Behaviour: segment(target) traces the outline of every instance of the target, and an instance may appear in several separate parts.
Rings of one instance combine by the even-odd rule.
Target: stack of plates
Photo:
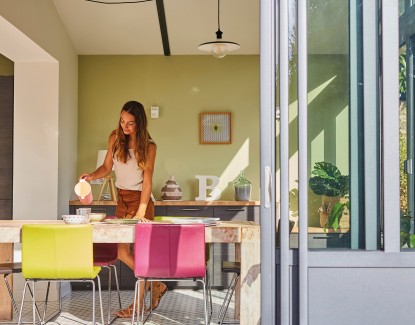
[[[106,219],[105,221],[106,223],[115,224],[134,224],[142,222],[140,219],[123,219],[117,218],[115,219]]]
[[[206,226],[212,226],[217,225],[220,219],[221,218],[201,217],[171,217],[173,218],[168,218],[171,223],[178,224],[188,224],[201,223],[205,225]]]

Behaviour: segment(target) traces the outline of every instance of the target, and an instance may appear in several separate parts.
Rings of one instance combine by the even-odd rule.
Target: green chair
[[[97,278],[102,324],[104,324],[100,279],[98,275],[101,268],[93,265],[93,254],[92,225],[68,225],[64,224],[52,225],[45,225],[31,224],[22,226],[22,274],[25,281],[23,292],[23,297],[18,320],[18,324],[21,324],[21,319],[26,289],[31,281],[32,283],[33,298],[32,301],[34,311],[36,304],[35,286],[36,282],[44,281],[48,281],[43,317],[41,323],[45,322],[50,282],[90,282],[92,285],[92,316],[93,320],[92,324],[96,324],[95,319],[95,286],[94,279]],[[36,324],[35,313],[33,313],[33,323]]]

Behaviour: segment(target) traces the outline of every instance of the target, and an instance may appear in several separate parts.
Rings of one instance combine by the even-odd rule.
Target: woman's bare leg
[[[125,264],[132,270],[134,270],[134,253],[131,252],[129,244],[118,244],[118,259],[120,260]],[[133,304],[132,304],[125,309],[120,311],[117,315],[119,317],[125,318],[129,318],[132,316],[132,312]],[[140,297],[139,301],[141,302],[137,305],[138,310],[136,311],[141,314],[141,308],[143,304],[144,290],[144,281],[140,281]],[[149,287],[149,283],[147,286],[147,291]]]
[[[130,268],[130,269],[134,270],[134,253],[130,249],[130,244],[118,244],[118,258]],[[161,282],[153,282],[152,301],[151,305],[153,310],[157,308],[163,295],[166,293],[167,289],[166,285]],[[140,305],[143,300],[144,289],[144,285],[145,284],[141,283],[140,290]],[[150,284],[149,282],[146,287],[146,292],[148,291]]]

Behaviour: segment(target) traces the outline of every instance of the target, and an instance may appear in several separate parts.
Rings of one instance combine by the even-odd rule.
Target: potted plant
[[[322,204],[319,209],[320,215],[320,225],[324,228],[325,232],[327,228],[333,228],[336,232],[341,225],[342,215],[348,214],[349,206],[349,175],[342,175],[338,168],[334,165],[328,162],[316,162],[308,184],[313,192],[318,195],[322,195]],[[349,222],[343,223],[342,228],[349,228]]]

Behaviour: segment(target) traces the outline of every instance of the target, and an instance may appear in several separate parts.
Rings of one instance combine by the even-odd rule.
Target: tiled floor
[[[176,289],[174,290],[169,290],[162,299],[160,305],[147,321],[146,324],[151,325],[178,325],[182,324],[191,325],[204,324],[203,295],[202,291],[196,291],[189,289]],[[62,312],[59,316],[48,323],[49,324],[67,325],[92,324],[92,315],[91,310],[92,300],[90,291],[74,291],[63,298]],[[217,317],[225,295],[225,291],[212,290],[213,312],[211,323],[213,325],[218,323]],[[133,295],[133,291],[122,291],[122,305],[125,307],[132,303]],[[24,320],[31,320],[31,303],[27,302],[24,309]],[[116,319],[111,323],[114,325],[122,325],[131,324],[131,319]],[[234,303],[233,300],[228,309],[226,319],[232,322]],[[107,316],[107,292],[103,291],[104,320]],[[117,298],[113,291],[112,298],[113,303],[112,311],[116,312]],[[101,325],[101,317],[99,313],[99,308],[96,308],[96,320]],[[48,306],[48,314],[57,309],[56,304]],[[98,305],[98,298],[97,296],[97,307]]]

